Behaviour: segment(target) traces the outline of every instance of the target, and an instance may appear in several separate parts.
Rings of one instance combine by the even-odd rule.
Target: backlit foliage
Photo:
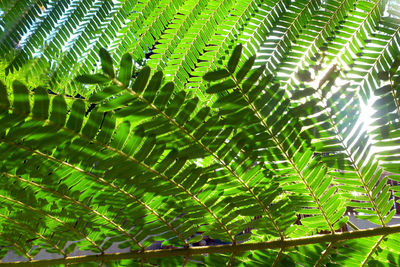
[[[400,24],[399,3],[395,1],[356,1],[222,0],[68,1],[22,0],[0,2],[0,64],[3,70],[0,85],[0,256],[4,257],[10,249],[41,267],[45,262],[35,262],[35,257],[42,249],[65,258],[51,264],[69,263],[71,253],[77,249],[103,255],[115,242],[121,248],[145,255],[150,245],[162,240],[163,257],[115,260],[104,263],[113,266],[137,264],[141,265],[280,266],[363,266],[399,266],[399,233],[363,235],[361,231],[357,239],[322,242],[312,241],[316,234],[332,235],[357,230],[349,218],[351,214],[385,229],[396,214],[400,175],[399,161]],[[191,253],[189,247],[206,244],[205,239],[232,249],[233,253],[218,253],[211,245],[207,253]],[[286,241],[310,236],[310,241],[297,246],[278,246],[263,250],[261,245],[275,240]],[[364,120],[366,104],[374,107],[367,112],[372,122],[369,126]],[[235,252],[235,245],[254,244],[252,248]],[[176,254],[171,248],[187,249],[187,254]],[[103,264],[87,258],[85,266]]]

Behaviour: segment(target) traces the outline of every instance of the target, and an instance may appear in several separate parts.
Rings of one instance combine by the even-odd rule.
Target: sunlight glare
[[[373,107],[373,103],[376,101],[377,97],[373,95],[371,95],[370,99],[369,99],[367,104],[366,104],[362,101],[360,101],[360,109],[361,107],[360,114],[360,118],[359,118],[366,128],[367,131],[371,131],[374,127],[372,125],[373,121],[372,115],[373,115],[375,111]]]

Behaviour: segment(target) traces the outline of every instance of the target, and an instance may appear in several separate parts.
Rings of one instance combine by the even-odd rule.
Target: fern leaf
[[[292,42],[296,42],[297,37],[301,34],[303,27],[309,22],[320,6],[320,1],[310,1],[306,2],[299,2],[292,3],[283,15],[278,23],[270,33],[266,39],[261,45],[258,55],[256,65],[266,64],[266,68],[269,73],[273,73],[273,71],[283,59],[284,55],[288,52]]]
[[[313,25],[312,29],[304,29],[302,34],[298,38],[297,42],[292,49],[291,56],[296,59],[294,64],[290,64],[290,62],[281,64],[277,71],[282,72],[281,80],[285,82],[285,86],[289,86],[295,75],[299,69],[303,69],[303,66],[313,57],[320,53],[320,47],[322,47],[324,42],[329,36],[330,31],[345,17],[349,10],[353,7],[354,1],[329,1],[320,8],[326,11],[325,13],[317,12],[316,16],[309,23]]]
[[[339,91],[328,98],[324,90],[331,89],[330,85],[318,91],[319,97],[318,102],[321,107],[318,114],[324,114],[326,123],[322,125],[318,125],[308,130],[316,139],[314,146],[316,152],[325,153],[330,153],[333,155],[322,158],[330,167],[339,168],[346,171],[341,173],[331,174],[337,177],[337,183],[344,185],[339,187],[345,191],[348,198],[355,201],[348,204],[351,206],[355,205],[360,208],[371,208],[375,211],[375,215],[370,217],[371,221],[378,224],[385,225],[384,217],[387,216],[391,208],[391,204],[386,201],[382,202],[382,198],[387,200],[389,195],[388,192],[382,191],[378,198],[379,188],[383,187],[384,181],[378,181],[381,172],[378,171],[377,164],[373,165],[373,156],[369,151],[370,147],[367,134],[357,122],[358,116],[359,105],[358,101],[347,101],[341,98],[341,94],[351,95],[350,87],[345,86]],[[326,136],[319,136],[323,131],[327,132]],[[374,192],[372,188],[378,188]],[[358,193],[363,195],[357,197]],[[369,216],[362,216],[366,219]],[[358,202],[363,201],[362,205]]]
[[[256,47],[259,45],[259,37],[263,32],[267,32],[276,21],[275,14],[279,14],[285,9],[285,5],[284,1],[274,1],[271,3],[262,3],[259,7],[253,2],[242,2],[238,3],[234,6],[235,14],[227,18],[221,26],[217,29],[216,33],[212,36],[210,42],[216,47],[212,49],[208,48],[199,58],[202,62],[202,64],[198,64],[190,74],[196,77],[190,77],[187,86],[193,90],[197,96],[206,98],[209,97],[202,92],[206,89],[206,85],[201,78],[205,74],[214,68],[221,59],[221,55],[226,54],[225,50],[235,38],[230,34],[226,34],[226,32],[237,32],[237,39],[243,39],[245,44],[250,43]],[[243,55],[251,56],[255,54],[254,47],[245,45],[245,52]],[[252,24],[257,25],[257,27],[250,27],[244,28],[243,25],[247,20]],[[236,11],[242,11],[240,13]]]
[[[197,131],[191,132],[186,129],[190,124],[190,129],[197,128],[203,119],[197,119],[196,127],[189,123],[195,120],[188,121],[191,113],[195,110],[197,103],[197,99],[189,100],[185,105],[181,105],[185,102],[183,94],[182,100],[172,99],[171,104],[165,107],[165,111],[150,102],[154,99],[148,97],[153,95],[160,86],[160,81],[153,89],[149,89],[154,79],[161,80],[155,77],[159,71],[152,77],[150,82],[142,96],[140,95],[143,90],[143,85],[135,86],[145,69],[143,69],[140,73],[132,89],[127,89],[130,94],[144,104],[157,113],[161,115],[160,119],[147,123],[142,124],[148,134],[156,134],[160,136],[168,136],[168,131],[179,130],[188,140],[184,141],[185,149],[180,152],[181,156],[194,158],[196,154],[193,150],[193,144],[197,151],[202,151],[200,155],[204,154],[213,158],[220,166],[226,170],[228,175],[230,175],[241,184],[250,195],[254,198],[261,208],[258,212],[259,214],[264,212],[267,216],[268,220],[272,221],[273,224],[280,236],[283,236],[283,232],[273,219],[267,207],[271,202],[263,203],[251,188],[242,180],[241,175],[246,169],[234,171],[235,169],[227,164],[224,158],[227,156],[228,152],[233,153],[237,153],[232,142],[221,147],[225,141],[231,134],[231,130],[219,133],[217,140],[210,142],[213,138],[209,133],[198,140],[199,135]],[[157,129],[151,129],[152,125],[163,125],[163,127],[157,127]],[[179,113],[171,110],[175,109],[178,110],[181,106]],[[132,114],[132,110],[127,107],[130,115]],[[146,76],[151,72],[146,69]],[[174,128],[166,127],[168,124]],[[203,132],[203,127],[198,130]],[[114,109],[121,106],[113,106]],[[150,114],[147,112],[147,116],[153,116]],[[257,209],[252,208],[254,213]],[[172,116],[177,116],[173,120]],[[207,140],[207,135],[211,138]],[[98,95],[103,93],[99,91]],[[163,140],[162,143],[168,143]],[[151,92],[146,95],[149,90]],[[176,97],[180,96],[177,93]],[[120,116],[123,113],[119,112]]]
[[[0,256],[7,263],[9,251],[30,260],[12,263],[13,265],[74,264],[94,265],[111,260],[111,265],[193,265],[234,266],[239,265],[270,266],[381,265],[396,266],[400,226],[388,226],[396,220],[396,199],[399,195],[399,96],[399,16],[393,1],[279,0],[232,0],[54,1],[39,0],[0,2],[0,65],[5,71],[0,74],[0,222]],[[366,127],[360,119],[364,114],[363,105],[374,101],[373,123]],[[36,260],[42,249],[64,257],[51,260]],[[130,249],[128,253],[109,253],[115,243],[122,249]],[[76,257],[69,255],[77,249],[95,254]],[[359,229],[359,221],[375,227],[370,229]]]
[[[332,222],[328,219],[334,214],[326,212],[329,208],[331,212],[337,210],[339,206],[332,206],[333,200],[323,203],[328,200],[329,196],[320,202],[323,191],[327,191],[327,185],[318,191],[316,185],[320,183],[325,175],[316,175],[315,181],[310,180],[316,174],[308,174],[303,168],[308,164],[314,167],[314,172],[316,163],[311,163],[311,153],[299,147],[296,146],[296,141],[289,138],[297,138],[296,129],[296,121],[287,125],[284,114],[287,108],[285,101],[280,103],[280,98],[275,106],[267,101],[268,105],[262,99],[251,101],[248,95],[249,91],[253,84],[255,84],[262,73],[255,70],[243,84],[239,83],[248,73],[251,67],[254,63],[254,59],[250,59],[235,73],[230,73],[230,78],[235,84],[236,89],[244,101],[242,101],[242,111],[247,113],[240,114],[242,118],[240,121],[246,125],[244,129],[249,128],[254,125],[254,127],[262,127],[267,135],[266,140],[270,139],[270,145],[274,146],[276,161],[282,161],[276,166],[270,163],[272,168],[277,170],[277,167],[283,171],[282,174],[289,175],[288,180],[281,178],[281,183],[287,183],[287,186],[282,186],[285,190],[303,193],[305,188],[311,195],[312,202],[316,203],[316,207],[320,215],[302,220],[305,225],[308,221],[311,229],[324,228],[326,223],[331,231],[335,231],[333,225],[343,214],[345,210],[338,212],[339,216],[334,218]],[[233,116],[237,117],[239,114],[233,110],[225,110],[224,115],[227,119],[231,118],[234,122]],[[304,189],[295,184],[291,184],[293,180],[290,175],[296,175],[305,187]],[[288,172],[288,167],[292,168],[293,173]],[[224,71],[229,72],[228,68],[224,68]],[[225,79],[222,75],[218,79]],[[223,111],[225,106],[220,107]],[[304,153],[305,157],[299,156]],[[340,222],[336,227],[340,227]],[[254,85],[254,89],[258,86]],[[274,113],[272,109],[276,109]],[[302,141],[299,140],[301,145]]]

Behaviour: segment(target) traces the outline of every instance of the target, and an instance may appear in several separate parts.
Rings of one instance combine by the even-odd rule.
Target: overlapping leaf
[[[192,265],[234,266],[242,264],[282,266],[301,265],[380,265],[397,266],[397,234],[384,234],[338,242],[341,231],[364,235],[346,216],[352,211],[359,218],[379,225],[386,231],[395,211],[398,194],[399,50],[399,19],[394,2],[381,0],[367,1],[193,0],[187,1],[148,0],[144,1],[19,1],[0,3],[0,64],[8,68],[3,76],[6,85],[0,84],[0,188],[1,257],[10,250],[31,260],[43,249],[62,255],[67,263],[74,249],[89,250],[101,258],[115,242],[143,259],[116,261],[110,265],[127,264]],[[161,251],[167,255],[186,251],[185,256],[145,260],[149,245],[156,245],[155,241],[162,241],[162,245],[181,248]],[[374,99],[373,130],[366,130],[358,120],[362,114],[359,94],[364,103]],[[223,244],[229,253],[214,254],[209,247],[206,255],[191,255],[190,245]],[[331,242],[305,243],[293,248],[283,245],[313,234],[327,232]],[[283,242],[269,251],[257,248],[269,242]],[[250,249],[244,252],[235,251],[239,243],[247,243]],[[33,89],[16,80],[25,79]],[[66,91],[67,96],[53,94]],[[378,146],[376,157],[371,151]]]
[[[304,209],[299,210],[299,214],[316,215],[302,220],[303,224],[313,230],[317,229],[334,231],[342,226],[346,219],[341,217],[345,211],[341,206],[337,195],[331,199],[331,195],[336,192],[336,188],[331,186],[325,170],[318,161],[318,159],[312,159],[312,152],[307,149],[307,140],[300,136],[301,126],[296,119],[288,111],[289,102],[284,91],[280,88],[279,84],[267,85],[271,78],[263,75],[264,67],[260,67],[249,73],[255,58],[250,58],[235,72],[235,57],[240,57],[240,45],[235,50],[226,68],[216,70],[205,75],[204,79],[218,82],[211,85],[207,91],[211,93],[217,93],[224,94],[213,105],[217,107],[226,124],[241,129],[253,145],[253,153],[266,163],[263,166],[279,177],[274,178],[279,181],[284,190],[301,195],[305,192],[305,196],[297,201]]]

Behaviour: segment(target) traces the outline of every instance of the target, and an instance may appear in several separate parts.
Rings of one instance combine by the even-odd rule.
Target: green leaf
[[[394,60],[390,68],[390,75],[393,76],[396,72],[397,70],[400,66],[400,55],[397,55]]]
[[[155,136],[151,135],[145,141],[142,147],[134,156],[138,161],[143,161],[149,154],[153,148],[155,144],[156,139]]]
[[[47,119],[49,114],[49,106],[50,102],[48,94],[46,89],[42,87],[37,87],[39,88],[35,88],[34,97],[33,116],[38,118]]]
[[[110,78],[114,78],[115,77],[115,73],[114,71],[112,58],[108,51],[105,49],[100,47],[99,54],[101,60],[101,64],[103,72],[109,76]]]
[[[174,90],[174,84],[173,82],[169,82],[165,84],[160,90],[154,101],[154,105],[161,109],[167,104]]]
[[[82,134],[88,137],[89,138],[94,138],[99,129],[103,119],[104,115],[103,113],[98,112],[95,110],[94,110],[90,112],[90,116],[82,130]]]
[[[227,80],[217,84],[215,84],[206,89],[206,92],[210,94],[213,94],[222,92],[235,87],[236,85],[234,81],[230,79]]]
[[[115,132],[114,138],[110,145],[115,148],[119,150],[121,150],[125,143],[130,131],[131,126],[129,121],[125,121],[119,125]]]
[[[251,75],[245,80],[242,86],[243,92],[246,93],[247,93],[252,86],[256,84],[259,79],[262,75],[265,69],[265,65],[262,66],[252,71]]]
[[[390,92],[391,92],[391,87],[390,85],[387,85],[383,86],[379,88],[378,88],[374,91],[375,95],[379,96],[384,95]]]
[[[384,221],[385,223],[389,223],[393,217],[396,213],[396,211],[394,208],[386,217]]]
[[[16,79],[13,83],[13,88],[14,100],[13,104],[16,112],[20,115],[24,116],[28,116],[28,115],[30,111],[29,94],[28,90],[25,85],[17,80]]]
[[[150,67],[146,66],[139,72],[139,73],[132,87],[133,91],[134,91],[139,94],[144,90],[149,79],[150,74],[151,70]]]
[[[112,85],[107,87],[106,87],[102,90],[92,95],[89,99],[90,102],[99,102],[111,96],[112,96],[116,95],[124,90],[125,89],[116,85]]]
[[[237,82],[240,83],[244,78],[250,70],[254,64],[256,58],[254,55],[247,60],[239,70],[236,75]]]
[[[100,143],[107,144],[110,140],[114,131],[115,126],[116,122],[115,117],[111,114],[113,113],[109,113],[104,117],[101,129],[99,133],[96,138]]]
[[[193,237],[188,240],[187,243],[190,244],[196,243],[202,240],[203,238],[203,236],[201,235],[197,235]]]
[[[389,80],[389,72],[385,71],[381,71],[380,73],[379,71],[377,75],[378,79],[386,81],[387,80]]]
[[[118,80],[125,86],[128,86],[132,77],[133,67],[132,57],[129,53],[125,53],[121,58],[120,67],[118,76]]]
[[[304,82],[308,82],[312,81],[311,74],[308,70],[299,70],[296,74],[296,78],[300,81]]]
[[[0,79],[0,107],[3,111],[4,110],[8,109],[10,105],[7,92],[7,88],[6,87]]]
[[[215,81],[220,80],[224,78],[229,77],[230,75],[229,71],[225,69],[220,69],[218,70],[213,71],[206,73],[203,77],[203,79],[207,81]]]
[[[298,90],[293,93],[291,99],[296,100],[301,99],[305,97],[310,96],[316,92],[314,88],[307,88],[303,90]]]
[[[66,120],[67,110],[67,105],[63,96],[57,96],[53,98],[52,103],[52,108],[50,117],[50,121],[59,126],[64,126]]]
[[[316,100],[312,100],[304,104],[302,104],[290,110],[290,112],[292,115],[297,117],[306,116],[314,113],[314,111],[318,111],[319,110],[319,106],[318,108],[317,104]]]
[[[163,72],[161,71],[159,71],[155,73],[150,80],[148,85],[143,94],[143,97],[147,99],[150,103],[153,102],[153,101],[156,96],[157,91],[160,89],[161,84],[163,77]]]
[[[110,81],[109,78],[101,74],[82,74],[84,75],[79,75],[74,79],[78,82],[86,84],[101,84],[106,83]]]
[[[242,53],[242,44],[238,44],[234,49],[228,62],[228,71],[233,74],[238,64],[240,57]]]
[[[104,112],[111,111],[118,109],[125,106],[129,104],[135,100],[134,96],[131,95],[127,93],[126,93],[113,98],[101,105],[98,109],[98,111]]]
[[[67,124],[67,128],[68,128],[76,132],[80,132],[85,112],[85,105],[83,101],[79,100],[78,101],[74,101],[69,118]]]

